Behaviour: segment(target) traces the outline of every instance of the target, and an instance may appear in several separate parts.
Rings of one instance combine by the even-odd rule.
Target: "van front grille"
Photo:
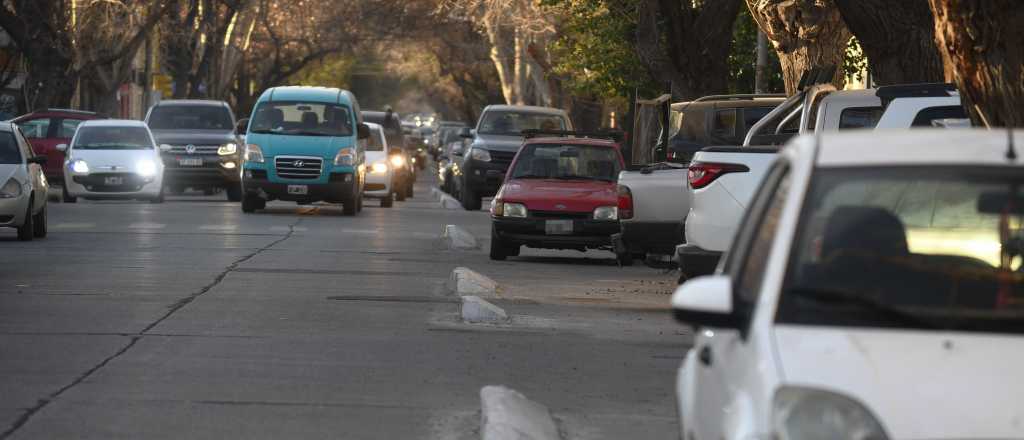
[[[321,175],[323,167],[323,158],[279,156],[275,158],[275,166],[278,177],[289,179],[318,179]]]

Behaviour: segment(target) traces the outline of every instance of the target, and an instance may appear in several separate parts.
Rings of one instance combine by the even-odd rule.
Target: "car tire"
[[[161,189],[160,193],[155,197],[151,199],[150,198],[150,203],[155,204],[160,204],[164,203],[165,199],[163,189]]]
[[[241,208],[244,213],[254,213],[258,209],[265,209],[266,201],[256,195],[252,194],[245,194],[241,201]]]
[[[489,256],[491,260],[500,261],[504,261],[509,256],[519,256],[520,245],[511,245],[503,241],[496,233],[493,226],[491,235]]]
[[[460,193],[460,201],[464,209],[468,211],[477,211],[481,209],[482,203],[482,198],[475,194],[475,192],[464,183],[462,186]]]
[[[47,208],[44,204],[44,206],[40,212],[34,216],[33,221],[33,234],[35,238],[42,238],[46,237],[48,232],[47,225]]]
[[[225,189],[227,200],[230,202],[240,202],[243,197],[243,193],[240,182],[239,184],[232,184],[226,187]]]
[[[72,197],[68,192],[66,186],[62,186],[62,201],[65,203],[76,203],[77,201],[77,197]]]
[[[32,206],[34,202],[33,198],[30,198],[27,210],[26,209],[25,219],[22,225],[17,228],[17,236],[19,241],[31,241],[34,237],[34,216],[32,213]]]
[[[362,211],[363,210],[364,200],[362,193],[361,193],[357,196],[356,211],[357,213]]]
[[[351,200],[342,204],[342,214],[345,216],[354,216],[357,212],[357,200]]]
[[[388,194],[388,195],[381,199],[380,206],[383,208],[389,208],[393,207],[393,205],[394,199],[392,194]]]
[[[395,191],[395,200],[401,202],[406,200],[405,190],[404,187],[398,187]]]

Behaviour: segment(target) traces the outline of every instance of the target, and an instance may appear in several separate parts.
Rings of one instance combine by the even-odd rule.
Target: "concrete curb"
[[[452,271],[448,280],[445,285],[449,292],[459,295],[491,295],[496,294],[498,286],[496,282],[489,278],[465,267],[457,267]]]
[[[486,440],[558,440],[559,436],[557,428],[547,407],[543,405],[528,399],[520,393],[505,386],[484,386],[480,391],[481,401],[481,439]]]
[[[478,249],[480,246],[476,238],[468,231],[456,225],[446,225],[441,237],[444,246],[451,250],[465,250]]]
[[[435,199],[440,200],[441,198],[444,193],[439,189],[435,187],[431,187],[431,197]]]
[[[473,323],[498,323],[507,322],[509,318],[506,312],[501,308],[491,303],[476,296],[461,296],[462,303],[461,308],[461,316],[464,322]]]
[[[439,202],[439,207],[443,209],[454,210],[463,210],[463,207],[460,202],[451,196],[450,195],[441,193],[439,196],[440,198]]]

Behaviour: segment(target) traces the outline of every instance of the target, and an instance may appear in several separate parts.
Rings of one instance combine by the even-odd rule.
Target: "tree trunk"
[[[786,92],[791,95],[795,93],[802,73],[813,67],[829,65],[838,66],[833,82],[839,89],[845,84],[845,77],[842,68],[846,50],[852,35],[832,0],[746,0],[752,15],[761,30],[768,36],[779,56],[785,84]]]
[[[485,24],[485,28],[491,48],[489,55],[496,68],[503,95],[507,104],[514,104],[517,98],[514,83],[514,75],[513,62],[514,54],[509,53],[509,43],[500,23],[495,22],[495,20],[490,20]]]
[[[942,63],[934,37],[934,20],[927,0],[834,0],[848,28],[857,38],[869,61],[869,68],[873,78],[880,85],[901,84],[923,82],[941,82],[944,78]]]
[[[79,76],[71,67],[71,60],[52,54],[41,54],[29,61],[28,72],[25,85],[26,107],[30,110],[36,110],[48,108],[68,108],[75,93]]]
[[[929,0],[935,19],[935,37],[944,65],[946,76],[957,83],[965,106],[975,123],[990,126],[1024,127],[1024,38],[1024,11],[1019,0]]]

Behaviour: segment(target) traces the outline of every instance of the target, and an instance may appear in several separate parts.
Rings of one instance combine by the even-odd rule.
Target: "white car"
[[[0,126],[0,227],[16,227],[19,240],[28,241],[34,238],[41,238],[47,236],[47,217],[46,210],[48,183],[43,173],[42,166],[46,161],[46,156],[36,156],[19,129],[9,122],[2,122]]]
[[[160,152],[149,129],[144,122],[131,120],[95,120],[81,123],[69,145],[61,144],[56,147],[66,153],[64,180],[64,198],[66,202],[75,202],[79,197],[101,199],[137,199],[160,203],[164,201],[163,184],[164,165],[160,156]]]
[[[366,149],[366,162],[369,168],[363,193],[365,197],[380,199],[381,207],[389,208],[393,206],[394,198],[394,190],[393,186],[394,178],[394,165],[389,159],[388,150],[389,146],[382,126],[374,123],[365,123],[370,129],[370,136],[367,140]]]
[[[677,319],[701,327],[677,374],[677,395],[682,439],[909,439],[1024,438],[1024,372],[1019,368],[1024,359],[1024,154],[1024,129],[1013,132],[1018,144],[1012,147],[1006,130],[935,129],[892,132],[857,132],[800,137],[782,150],[753,201],[717,274],[689,280],[677,289],[671,300]]]

